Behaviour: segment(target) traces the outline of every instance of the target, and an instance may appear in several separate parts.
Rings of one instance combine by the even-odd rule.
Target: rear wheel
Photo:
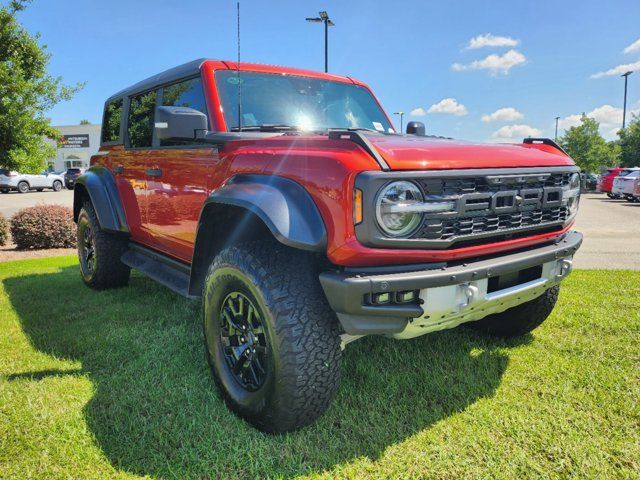
[[[130,268],[121,262],[120,258],[127,249],[128,243],[126,238],[120,235],[106,232],[101,229],[94,208],[90,202],[85,202],[78,217],[77,228],[77,244],[81,275],[85,284],[94,289],[103,289],[120,287],[127,284],[130,276]]]
[[[20,194],[21,193],[26,193],[28,192],[30,188],[28,183],[24,181],[22,181],[18,183],[17,188]]]
[[[309,254],[269,242],[247,242],[224,250],[217,255],[209,269],[203,291],[203,323],[206,353],[216,383],[230,409],[261,430],[268,432],[283,432],[298,429],[315,421],[329,406],[338,388],[341,355],[337,319],[326,302],[314,266],[314,258]]]
[[[490,315],[478,321],[467,323],[469,327],[497,337],[508,338],[520,336],[530,332],[542,324],[552,311],[556,303],[559,292],[559,286],[554,286],[545,291],[542,295],[530,301],[512,308],[501,313]]]
[[[55,192],[60,192],[62,189],[62,182],[57,180],[55,182],[54,180],[52,187]]]

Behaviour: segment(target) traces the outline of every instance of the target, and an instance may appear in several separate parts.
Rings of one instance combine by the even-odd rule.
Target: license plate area
[[[492,293],[532,281],[542,278],[542,265],[539,265],[518,271],[512,272],[489,278],[487,286],[487,293]]]

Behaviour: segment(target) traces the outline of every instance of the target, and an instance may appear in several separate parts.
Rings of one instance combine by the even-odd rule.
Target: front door
[[[191,262],[199,215],[203,205],[209,194],[210,179],[219,159],[217,149],[190,141],[178,140],[160,140],[155,139],[156,146],[148,158],[146,168],[147,198],[147,216],[146,223],[152,246],[161,251],[186,262]],[[188,107],[198,110],[206,114],[206,104],[200,77],[194,77],[165,86],[160,91],[158,97],[160,105]]]

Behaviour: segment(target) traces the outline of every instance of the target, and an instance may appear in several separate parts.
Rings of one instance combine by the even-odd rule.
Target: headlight
[[[572,174],[568,185],[563,192],[563,203],[567,206],[568,212],[568,219],[573,218],[577,213],[579,204],[581,183],[579,173]]]
[[[377,196],[376,205],[376,216],[378,224],[382,231],[388,235],[393,237],[406,236],[413,232],[419,224],[422,217],[422,213],[416,212],[414,207],[421,204],[423,199],[421,191],[414,183],[406,181],[395,181],[384,187]]]

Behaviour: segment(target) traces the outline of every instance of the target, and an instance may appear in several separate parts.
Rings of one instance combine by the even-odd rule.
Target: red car
[[[571,158],[551,140],[530,138],[517,145],[484,145],[427,136],[421,123],[410,122],[406,134],[399,134],[369,88],[353,78],[288,68],[202,59],[171,69],[118,92],[105,102],[101,148],[75,186],[74,203],[81,277],[88,286],[97,289],[125,286],[133,267],[184,296],[201,300],[205,351],[215,381],[231,409],[263,431],[290,431],[315,421],[328,407],[339,385],[341,350],[351,341],[371,334],[407,339],[466,323],[481,331],[503,337],[522,335],[541,325],[555,306],[561,280],[571,272],[573,255],[581,244],[582,235],[571,230],[579,204],[580,176]]]

